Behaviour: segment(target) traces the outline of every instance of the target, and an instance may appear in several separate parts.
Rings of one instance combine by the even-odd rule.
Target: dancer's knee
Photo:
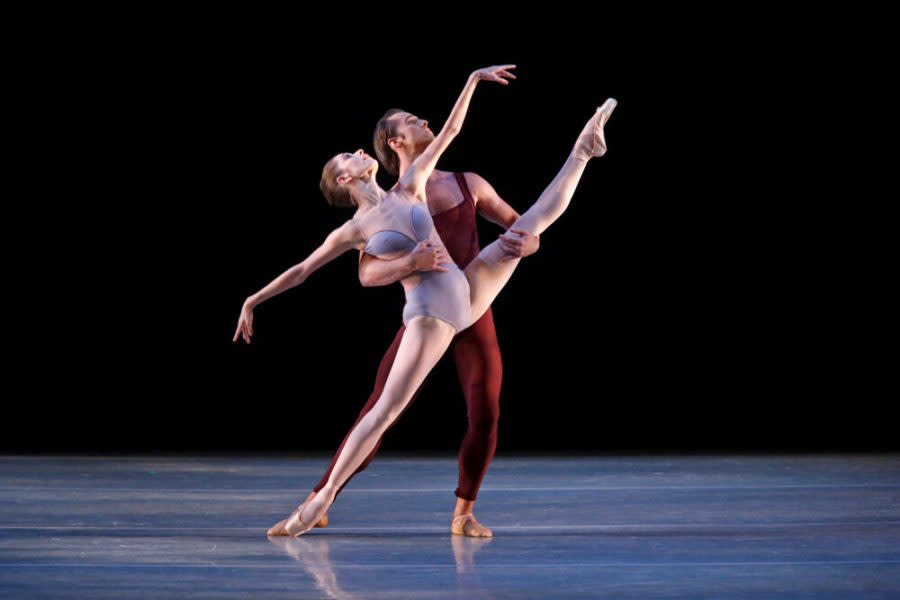
[[[481,436],[485,436],[496,435],[499,419],[499,407],[486,407],[481,410],[476,411],[470,414],[468,418],[468,422],[469,428]]]

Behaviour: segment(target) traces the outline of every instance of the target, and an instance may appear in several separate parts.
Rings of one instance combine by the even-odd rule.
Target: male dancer
[[[456,364],[460,383],[467,404],[468,426],[459,451],[459,482],[455,492],[457,499],[451,522],[451,533],[475,537],[492,537],[492,532],[477,521],[473,513],[473,506],[482,480],[496,449],[502,364],[490,307],[477,322],[456,336],[450,348]],[[426,184],[427,203],[436,229],[454,262],[462,269],[479,253],[475,213],[507,229],[521,216],[501,198],[486,180],[474,173],[452,173],[435,169]],[[390,109],[377,123],[373,141],[378,159],[388,172],[400,177],[435,138],[426,121],[400,109]],[[366,286],[388,285],[416,271],[443,270],[440,264],[448,260],[443,251],[423,241],[408,255],[392,260],[381,260],[367,254],[361,254],[359,273],[361,283]],[[539,236],[513,230],[500,236],[500,244],[510,259],[528,256],[538,250]],[[380,364],[373,391],[357,422],[374,406],[381,394],[406,327],[402,326]],[[344,445],[343,441],[328,469],[314,490],[315,494],[325,486]],[[366,468],[378,450],[381,440],[354,474]],[[327,513],[316,526],[328,526]]]

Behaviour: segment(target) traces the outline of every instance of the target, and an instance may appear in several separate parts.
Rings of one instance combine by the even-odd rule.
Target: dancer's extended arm
[[[262,302],[302,283],[316,270],[350,249],[362,247],[364,240],[355,221],[351,220],[329,234],[323,243],[303,261],[286,270],[263,288],[246,299],[243,305],[239,321],[233,340],[237,341],[242,334],[244,339],[249,344],[252,333],[253,310]]]
[[[516,79],[508,70],[515,68],[515,65],[502,65],[477,70],[470,75],[447,120],[440,132],[421,155],[419,155],[398,181],[398,186],[411,192],[424,201],[425,197],[425,184],[436,165],[437,161],[460,130],[477,83],[482,80],[494,81],[508,86],[506,77]]]

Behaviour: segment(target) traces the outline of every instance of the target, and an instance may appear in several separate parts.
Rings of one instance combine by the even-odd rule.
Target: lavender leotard
[[[416,316],[431,316],[450,323],[458,333],[470,325],[470,290],[467,278],[454,262],[441,264],[448,272],[434,271],[418,272],[412,276],[419,278],[418,284],[406,291],[406,304],[403,311],[403,323],[408,324]],[[410,203],[394,202],[386,209],[382,207],[376,208],[380,212],[367,219],[366,229],[375,231],[369,235],[364,251],[378,258],[389,257],[411,251],[419,242],[429,239],[436,244],[444,245],[435,230],[431,216],[425,204],[416,200]]]

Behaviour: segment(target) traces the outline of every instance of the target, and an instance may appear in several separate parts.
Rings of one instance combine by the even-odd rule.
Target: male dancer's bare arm
[[[509,229],[520,215],[507,203],[503,200],[490,184],[482,177],[474,173],[466,173],[464,176],[475,201],[477,211],[483,218],[508,230],[499,236],[500,247],[508,255],[502,260],[510,260],[529,256],[537,251],[540,245],[540,237],[528,232]]]
[[[404,278],[416,272],[429,271],[447,271],[441,264],[452,261],[444,246],[438,246],[427,240],[418,243],[414,249],[405,255],[392,259],[380,259],[364,252],[360,252],[360,259],[358,271],[361,285],[368,287],[388,285]]]

